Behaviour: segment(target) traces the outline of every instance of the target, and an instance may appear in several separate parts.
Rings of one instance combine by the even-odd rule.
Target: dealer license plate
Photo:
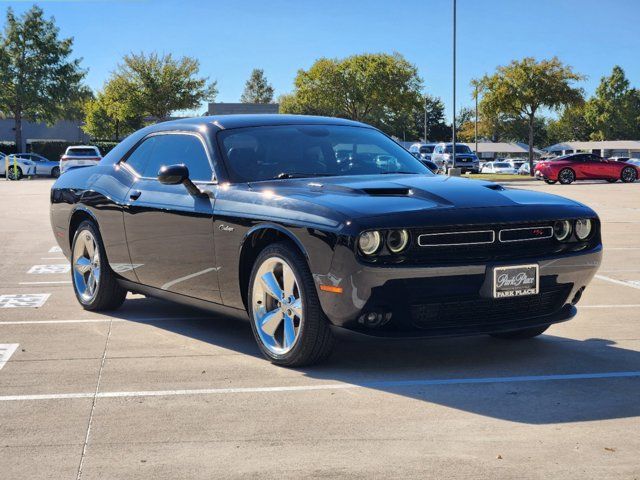
[[[539,266],[535,264],[527,265],[495,267],[493,270],[493,294],[494,298],[501,298],[533,295],[538,294],[539,290]]]

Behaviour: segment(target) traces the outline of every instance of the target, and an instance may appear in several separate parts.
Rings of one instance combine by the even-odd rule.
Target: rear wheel
[[[282,242],[267,247],[260,253],[253,266],[248,292],[248,300],[249,314],[254,335],[261,351],[274,364],[290,367],[296,367],[318,363],[328,357],[332,350],[334,339],[327,320],[320,305],[312,275],[305,259],[299,251],[290,243]]]
[[[575,180],[575,173],[572,169],[566,168],[562,170],[561,170],[558,175],[558,179],[561,184],[565,184],[565,185],[573,183]]]
[[[124,302],[127,292],[118,283],[113,272],[106,261],[106,257],[102,241],[98,229],[92,221],[82,221],[75,233],[72,245],[72,259],[71,272],[74,291],[79,302],[86,310],[96,311],[117,309]]]
[[[54,178],[58,178],[60,175],[60,171],[59,167],[53,167],[51,171],[51,176]]]
[[[20,167],[16,167],[10,165],[8,173],[8,178],[11,180],[19,180],[23,177],[23,173]]]
[[[637,176],[637,171],[635,168],[631,167],[626,167],[622,170],[621,174],[621,178],[622,182],[627,183],[631,183],[635,181],[636,181],[638,174]]]
[[[506,332],[496,333],[490,335],[496,338],[514,340],[527,339],[535,337],[540,335],[548,329],[550,325],[545,325],[541,326]]]

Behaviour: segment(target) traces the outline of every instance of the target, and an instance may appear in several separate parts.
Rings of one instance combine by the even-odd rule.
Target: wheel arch
[[[309,264],[310,259],[308,253],[301,241],[288,229],[280,225],[268,223],[258,225],[247,231],[241,243],[239,256],[238,273],[239,285],[242,301],[247,309],[248,288],[251,272],[254,262],[262,250],[271,244],[283,241],[290,241],[300,252]]]
[[[71,249],[72,245],[74,236],[77,229],[82,222],[86,220],[89,220],[93,222],[99,230],[99,225],[97,219],[93,213],[89,209],[82,207],[77,207],[71,214],[69,220],[69,227],[68,234],[69,246]]]

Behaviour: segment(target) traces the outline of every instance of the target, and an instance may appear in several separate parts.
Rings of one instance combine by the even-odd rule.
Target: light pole
[[[453,0],[453,113],[452,136],[452,166],[455,167],[456,155],[456,0]]]
[[[475,152],[477,156],[478,154],[478,85],[476,82],[475,89]]]
[[[426,143],[428,142],[427,137],[427,97],[425,94],[424,101],[424,142]]]

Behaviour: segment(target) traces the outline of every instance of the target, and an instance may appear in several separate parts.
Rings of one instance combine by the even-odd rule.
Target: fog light
[[[556,221],[554,224],[554,234],[557,240],[562,241],[566,240],[570,236],[571,232],[571,223],[565,220],[563,221]]]
[[[378,311],[371,311],[363,314],[358,318],[358,323],[367,327],[372,328],[377,328],[382,326],[388,323],[392,316],[392,312]]]
[[[372,255],[377,252],[381,244],[381,234],[377,231],[368,231],[362,233],[359,237],[358,241],[358,245],[361,251],[366,255]]]
[[[387,242],[387,246],[392,253],[398,253],[405,249],[408,243],[409,239],[409,235],[407,230],[393,230],[388,233],[386,241]]]
[[[575,230],[576,236],[579,240],[583,241],[587,239],[590,235],[592,231],[592,224],[593,222],[589,219],[578,219],[575,223]]]

